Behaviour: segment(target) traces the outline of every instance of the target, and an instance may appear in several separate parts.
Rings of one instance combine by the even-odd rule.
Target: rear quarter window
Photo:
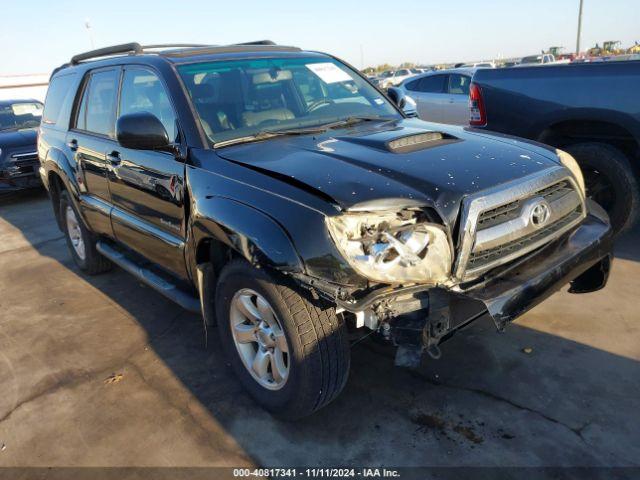
[[[51,126],[61,126],[65,119],[68,120],[68,114],[70,111],[70,103],[73,96],[73,87],[75,83],[76,74],[68,74],[54,77],[50,82],[45,101],[42,123]]]

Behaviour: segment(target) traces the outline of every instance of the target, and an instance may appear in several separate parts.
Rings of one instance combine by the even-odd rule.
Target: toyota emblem
[[[540,202],[533,207],[530,214],[530,221],[532,225],[538,228],[546,224],[550,217],[551,212],[549,206],[546,202]]]

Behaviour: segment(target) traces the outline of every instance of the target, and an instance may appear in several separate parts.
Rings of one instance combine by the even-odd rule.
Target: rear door
[[[436,74],[422,77],[411,81],[406,84],[406,88],[412,98],[416,101],[418,114],[421,119],[434,122],[441,122],[445,97],[445,91],[448,74]]]
[[[84,79],[81,96],[73,120],[72,127],[66,136],[67,146],[74,154],[78,170],[78,180],[81,196],[80,207],[87,222],[95,233],[112,236],[110,217],[111,207],[107,175],[110,165],[106,155],[117,145],[115,138],[115,116],[120,70],[119,66],[92,70]]]
[[[184,163],[177,160],[172,152],[129,149],[116,144],[107,152],[110,163],[109,186],[113,208],[111,217],[115,236],[117,240],[148,259],[181,277],[186,277],[184,254],[184,240],[186,235],[184,199]],[[157,74],[148,68],[140,66],[126,66],[123,70],[118,116],[144,111],[154,114],[163,124],[172,141],[180,141],[175,112],[166,88]]]
[[[469,89],[471,80],[471,76],[455,73],[449,74],[447,85],[447,98],[443,105],[441,121],[444,123],[458,125],[464,125],[468,124],[469,118]]]

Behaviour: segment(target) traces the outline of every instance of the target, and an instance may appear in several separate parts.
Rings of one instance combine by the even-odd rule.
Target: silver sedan
[[[400,86],[404,93],[415,101],[418,115],[422,119],[428,121],[458,125],[467,125],[469,121],[469,87],[476,68],[460,68],[446,70],[434,71],[407,79]]]

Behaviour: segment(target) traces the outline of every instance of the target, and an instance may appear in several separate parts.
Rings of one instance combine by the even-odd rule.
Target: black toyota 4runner
[[[571,155],[532,142],[501,138],[490,133],[424,122],[403,113],[404,98],[393,88],[387,97],[351,66],[325,54],[259,42],[226,46],[142,47],[135,43],[79,54],[52,75],[39,137],[40,174],[52,200],[54,212],[76,264],[86,273],[97,274],[116,264],[187,309],[201,313],[209,326],[215,324],[225,353],[244,386],[266,409],[290,419],[309,414],[335,398],[344,386],[349,371],[350,339],[372,330],[397,347],[396,364],[414,366],[423,351],[438,357],[438,345],[459,329],[487,313],[500,328],[568,282],[576,294],[604,287],[611,261],[611,232],[606,212],[585,197],[582,174]]]

